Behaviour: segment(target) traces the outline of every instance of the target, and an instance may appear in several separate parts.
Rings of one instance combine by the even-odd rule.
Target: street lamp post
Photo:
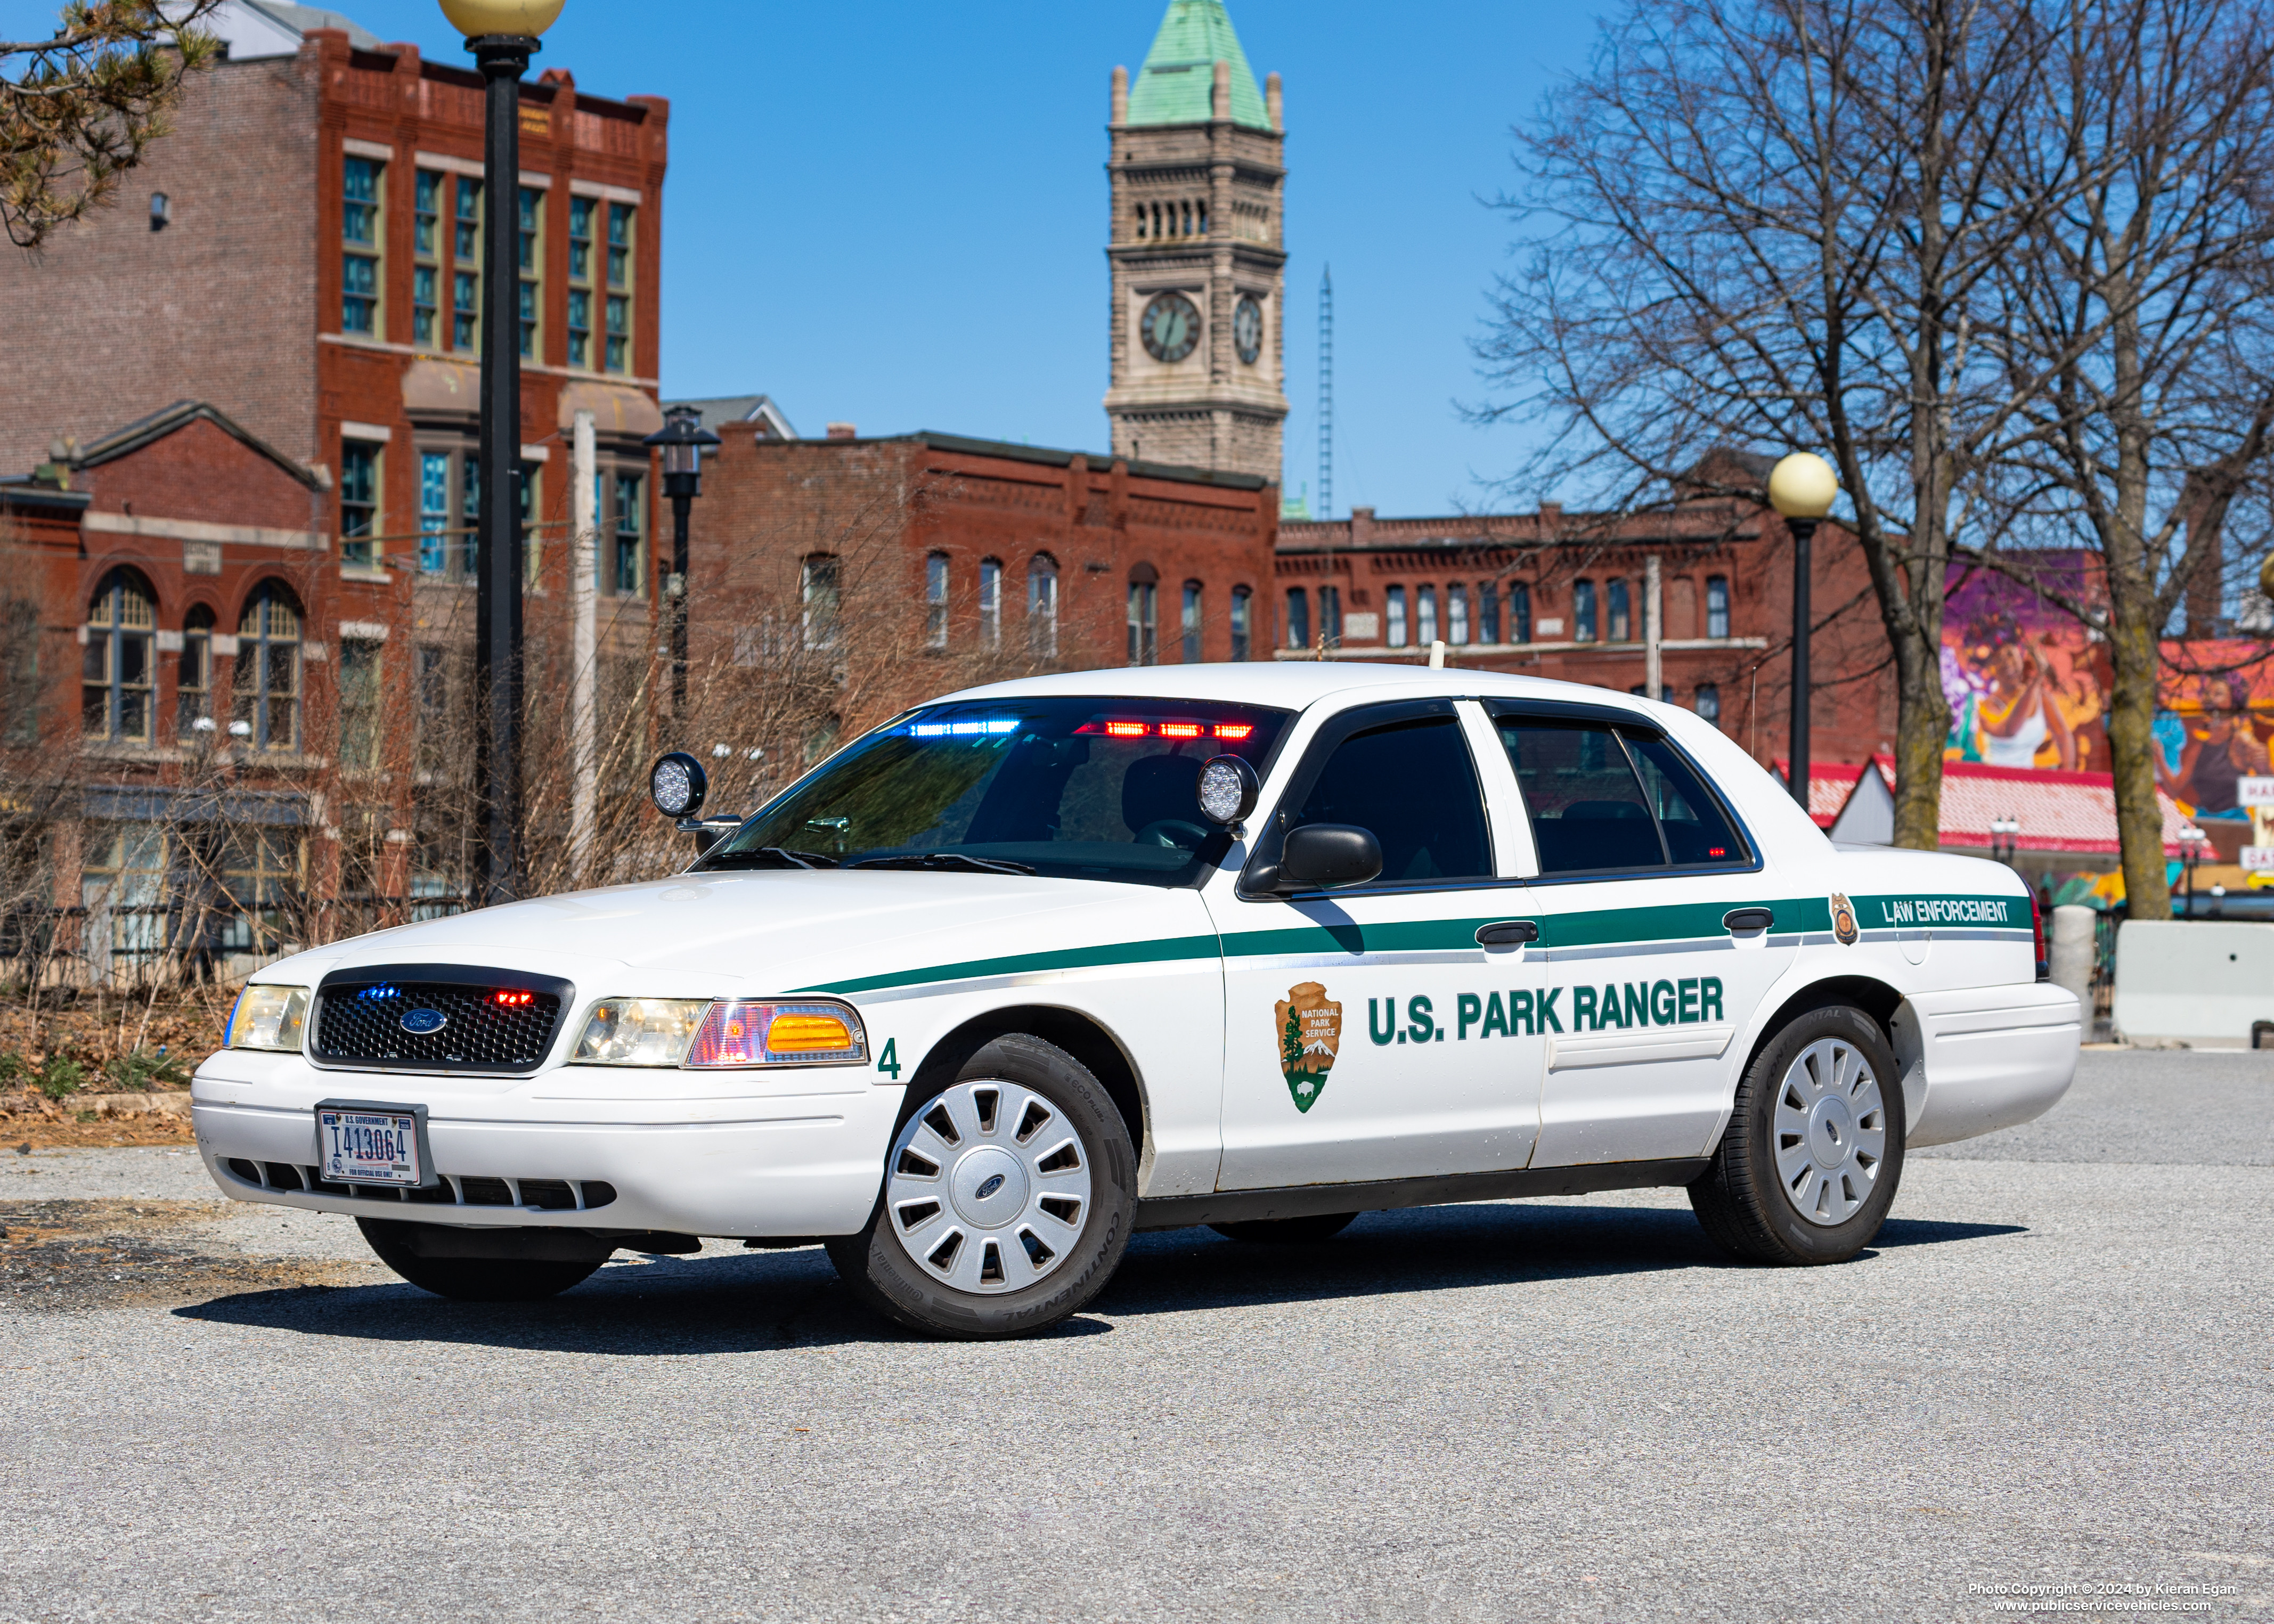
[[[2020,823],[2016,817],[2007,816],[1992,819],[1991,828],[1992,837],[1992,850],[1994,860],[2011,865],[2017,856]]]
[[[2195,888],[2195,869],[2204,846],[2209,843],[2210,836],[2197,825],[2191,822],[2183,825],[2179,833],[2186,874],[2186,918],[2193,919]]]
[[[520,386],[518,87],[542,34],[558,17],[564,0],[440,0],[446,18],[463,34],[486,82],[485,190],[478,448],[483,492],[477,524],[475,659],[478,758],[484,828],[480,899],[485,905],[513,900],[520,891],[518,737],[523,658],[522,535],[516,476],[521,445]]]
[[[1794,453],[1779,461],[1769,477],[1768,493],[1772,506],[1784,518],[1793,542],[1792,683],[1788,750],[1790,759],[1789,788],[1803,809],[1810,804],[1811,758],[1810,718],[1811,678],[1811,588],[1812,538],[1818,522],[1829,512],[1839,490],[1837,477],[1829,464],[1810,453]]]
[[[689,659],[688,628],[689,525],[691,500],[699,494],[703,451],[720,445],[720,437],[703,427],[700,412],[693,406],[677,405],[666,411],[665,428],[645,438],[644,444],[661,451],[664,493],[672,502],[674,527],[672,571],[664,586],[669,607],[674,721],[684,718]]]

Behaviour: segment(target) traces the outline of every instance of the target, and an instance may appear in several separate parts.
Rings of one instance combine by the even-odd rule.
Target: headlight
[[[832,1001],[769,1001],[721,1000],[712,1006],[686,1056],[686,1067],[704,1069],[862,1062],[866,1059],[865,1033],[859,1017],[849,1005]]]
[[[305,1024],[310,998],[309,989],[264,985],[246,985],[238,995],[225,1031],[224,1046],[230,1048],[298,1052],[303,1049]]]
[[[594,1004],[570,1058],[570,1064],[629,1065],[666,1067],[680,1064],[711,1001],[646,998],[614,998]]]

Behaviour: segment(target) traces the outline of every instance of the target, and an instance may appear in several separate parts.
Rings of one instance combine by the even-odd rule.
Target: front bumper
[[[201,1066],[192,1088],[192,1115],[200,1151],[217,1184],[233,1199],[373,1217],[467,1225],[655,1230],[730,1238],[852,1234],[866,1222],[876,1199],[903,1089],[870,1086],[864,1070],[824,1067],[697,1075],[630,1069],[556,1068],[528,1079],[463,1078],[315,1069],[298,1056],[225,1051]],[[315,1148],[313,1106],[326,1097],[426,1105],[432,1161],[447,1184],[410,1200],[391,1192],[349,1194],[312,1188]]]

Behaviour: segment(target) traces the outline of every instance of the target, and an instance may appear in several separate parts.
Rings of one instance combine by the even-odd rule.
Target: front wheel
[[[1122,1258],[1134,1215],[1135,1157],[1119,1112],[1096,1078],[1068,1054],[1031,1034],[1007,1034],[980,1048],[953,1079],[911,1101],[890,1149],[883,1194],[862,1231],[825,1242],[832,1264],[857,1297],[897,1322],[933,1335],[975,1340],[1030,1335],[1079,1312],[1103,1286]]]
[[[1833,1004],[1798,1014],[1757,1054],[1740,1082],[1729,1122],[1706,1173],[1687,1188],[1693,1208],[1710,1238],[1724,1251],[1750,1261],[1785,1265],[1831,1264],[1851,1259],[1874,1238],[1894,1198],[1901,1170],[1906,1125],[1900,1079],[1892,1051],[1878,1023],[1861,1009]]]

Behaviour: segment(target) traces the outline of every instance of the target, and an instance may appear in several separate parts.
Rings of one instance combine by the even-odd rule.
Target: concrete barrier
[[[2065,905],[2052,909],[2048,979],[2075,995],[2085,1017],[2086,1036],[2090,1039],[2092,1006],[2091,984],[2094,972],[2097,944],[2097,914],[2092,908],[2076,905]]]
[[[2112,1023],[2118,1036],[2135,1044],[2175,1044],[2202,1048],[2244,1049],[2254,1047],[2254,1025],[2274,1025],[2274,924],[2235,921],[2126,921],[2120,925],[2116,945]]]

